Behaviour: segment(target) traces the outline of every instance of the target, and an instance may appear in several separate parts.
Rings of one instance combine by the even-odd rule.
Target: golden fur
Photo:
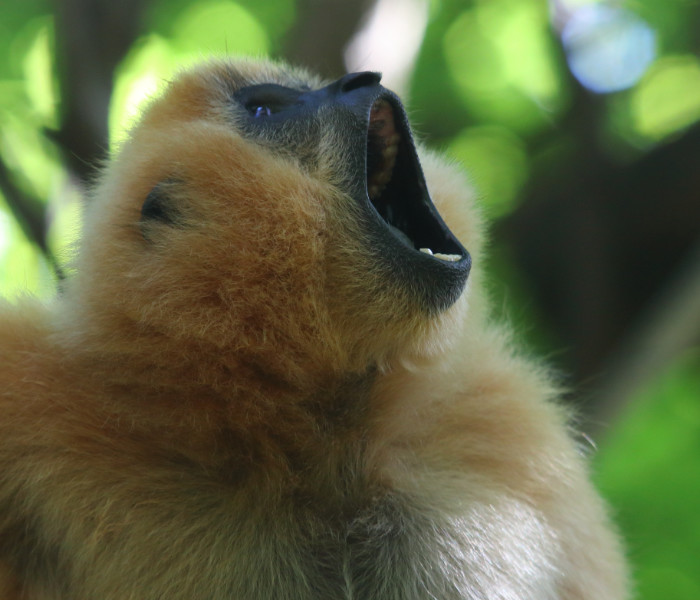
[[[381,277],[376,250],[359,227],[355,208],[343,190],[343,130],[324,120],[316,142],[300,146],[314,158],[306,162],[241,134],[229,111],[232,89],[262,81],[317,88],[323,83],[288,67],[251,62],[216,62],[182,74],[151,106],[96,185],[85,222],[81,252],[64,293],[48,304],[29,299],[0,309],[0,600],[259,599],[621,600],[627,597],[624,561],[602,503],[589,482],[584,458],[567,434],[567,417],[544,370],[515,352],[507,331],[489,322],[481,275],[482,222],[460,175],[439,158],[421,150],[421,162],[434,204],[474,258],[467,290],[451,308],[429,316]],[[175,226],[141,221],[143,199],[160,184],[177,207]]]

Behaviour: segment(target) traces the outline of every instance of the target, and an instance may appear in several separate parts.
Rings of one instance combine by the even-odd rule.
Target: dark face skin
[[[472,264],[469,254],[449,230],[434,207],[429,195],[413,142],[405,112],[397,96],[379,84],[381,75],[372,71],[349,74],[320,89],[297,89],[269,83],[246,86],[237,90],[234,97],[245,113],[238,122],[245,135],[268,146],[275,151],[295,156],[311,167],[318,142],[326,128],[341,132],[344,176],[341,185],[359,206],[364,231],[383,257],[388,277],[398,278],[411,288],[422,306],[430,312],[439,312],[449,307],[461,295]]]

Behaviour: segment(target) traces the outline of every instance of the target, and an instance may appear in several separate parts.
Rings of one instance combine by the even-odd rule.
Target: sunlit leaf
[[[0,146],[3,160],[13,169],[15,176],[15,182],[21,189],[45,202],[56,178],[61,170],[55,150],[38,128],[38,124],[30,118],[21,118],[8,111],[4,113],[3,117],[0,123]]]
[[[178,54],[169,42],[155,33],[138,41],[119,67],[116,74],[114,88],[110,105],[109,120],[110,141],[113,146],[124,138],[129,128],[133,124],[146,100],[157,93],[177,68]]]
[[[0,260],[3,260],[10,247],[12,240],[11,236],[12,218],[8,211],[4,208],[0,208]]]
[[[256,20],[263,29],[271,43],[277,42],[293,24],[296,16],[296,0],[238,0],[234,3],[244,9]],[[168,39],[179,35],[178,29],[184,19],[189,19],[191,10],[199,6],[206,7],[206,3],[196,0],[151,0],[146,7],[147,21],[149,25],[149,31],[163,36]],[[240,27],[240,23],[235,25],[232,30],[223,31],[223,36],[231,42],[231,35]],[[204,39],[205,46],[197,49],[204,52],[214,40],[211,36]],[[213,31],[222,31],[221,25],[215,25]],[[234,45],[230,43],[229,48],[231,52],[236,52]],[[226,26],[231,25],[227,19]],[[224,15],[229,19],[230,10],[228,15]],[[227,2],[228,6],[234,2]],[[219,1],[212,4],[220,4]]]
[[[22,74],[22,62],[27,49],[33,38],[38,25],[48,17],[51,12],[50,2],[46,0],[25,0],[16,2],[6,2],[0,3],[0,55],[3,59],[0,63],[0,77],[15,77]]]
[[[491,18],[492,25],[486,29],[494,35],[504,64],[507,82],[539,105],[551,110],[557,107],[561,93],[559,75],[554,65],[552,41],[549,31],[548,15],[542,3],[525,1],[516,3],[501,11],[501,18]]]
[[[631,99],[632,116],[635,127],[641,135],[654,139],[660,139],[691,124],[700,118],[700,62],[697,57],[690,55],[665,57],[657,61],[635,91]]]
[[[475,9],[470,9],[462,13],[445,34],[444,43],[444,52],[453,77],[467,95],[493,92],[501,90],[507,85],[504,66],[497,48],[491,39],[484,32]]]
[[[564,105],[565,98],[549,28],[547,12],[541,3],[534,0],[492,0],[488,2],[479,2],[461,14],[451,25],[445,35],[443,43],[444,54],[452,76],[457,84],[470,111],[484,120],[498,122],[523,132],[527,132],[542,126]]]
[[[50,16],[42,19],[33,41],[23,60],[23,72],[27,95],[33,108],[47,125],[53,127],[57,126],[57,87],[53,67],[54,48],[53,43],[53,20]]]
[[[510,131],[501,127],[485,126],[466,129],[450,143],[449,152],[467,167],[471,178],[488,210],[490,217],[502,216],[512,208],[517,195],[527,178],[527,156],[522,141]]]
[[[12,299],[19,295],[28,293],[33,294],[40,292],[42,288],[40,280],[41,260],[38,250],[27,240],[16,221],[12,217],[5,203],[4,199],[0,194],[0,296]]]
[[[211,55],[228,53],[258,55],[266,53],[269,43],[266,33],[250,12],[234,2],[226,1],[216,1],[205,3],[193,3],[179,16],[172,28],[172,34],[167,37],[156,34],[151,34],[139,40],[118,69],[110,110],[109,120],[110,138],[113,145],[122,140],[142,109],[144,102],[158,93],[166,82],[178,69]]]
[[[205,54],[239,54],[256,56],[265,54],[269,48],[269,39],[264,29],[254,16],[241,5],[231,1],[195,2],[180,16],[172,31],[172,41],[183,50]]]
[[[644,600],[689,600],[700,597],[700,572],[697,568],[697,558],[700,554],[700,514],[697,509],[697,500],[700,496],[700,405],[697,398],[700,387],[700,349],[695,349],[680,359],[635,398],[626,414],[615,427],[606,443],[602,445],[597,461],[599,485],[617,508],[619,521],[626,536],[630,554],[635,564],[640,598]]]

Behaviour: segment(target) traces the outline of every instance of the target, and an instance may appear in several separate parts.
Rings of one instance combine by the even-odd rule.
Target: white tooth
[[[429,248],[419,248],[420,252],[427,253],[425,254],[433,255],[433,253],[431,249]]]
[[[445,261],[451,262],[455,262],[461,259],[461,255],[449,254],[438,253],[434,253],[435,257]]]

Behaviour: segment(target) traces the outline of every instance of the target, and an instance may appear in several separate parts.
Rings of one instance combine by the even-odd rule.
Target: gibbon
[[[618,537],[588,476],[586,459],[569,433],[569,416],[546,369],[519,353],[506,328],[491,322],[482,273],[483,222],[460,172],[414,142],[403,105],[374,72],[351,73],[330,84],[299,70],[267,62],[217,60],[181,74],[148,107],[93,189],[84,221],[82,243],[63,293],[48,303],[27,298],[0,309],[0,600],[621,600],[627,597],[626,568]]]

